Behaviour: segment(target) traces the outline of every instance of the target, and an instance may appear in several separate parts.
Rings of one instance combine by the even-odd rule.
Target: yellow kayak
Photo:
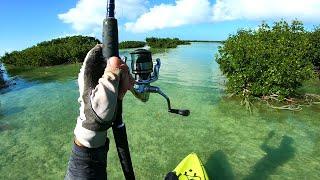
[[[192,153],[182,160],[174,170],[173,172],[178,176],[178,180],[209,180],[208,176],[202,162],[201,161],[197,155],[198,154]]]

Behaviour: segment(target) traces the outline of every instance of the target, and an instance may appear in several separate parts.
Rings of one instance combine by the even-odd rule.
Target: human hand
[[[86,147],[92,148],[96,148],[104,145],[106,141],[106,130],[112,126],[118,98],[122,100],[128,89],[132,88],[134,82],[132,77],[129,73],[129,68],[123,61],[116,57],[111,58],[106,62],[102,54],[102,45],[98,45],[89,52],[83,64],[79,74],[78,80],[80,95],[79,100],[80,104],[80,115],[77,120],[77,124],[74,133],[76,137],[76,142]]]
[[[111,57],[110,59],[109,57],[107,68],[114,69],[121,69],[122,71],[120,77],[119,89],[118,94],[118,99],[122,100],[128,90],[130,90],[133,86],[135,82],[135,81],[129,71],[127,64],[117,57]]]

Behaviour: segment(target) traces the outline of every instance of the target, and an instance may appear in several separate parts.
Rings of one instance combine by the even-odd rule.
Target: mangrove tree
[[[10,53],[5,53],[5,55],[0,59],[3,63],[18,66],[45,66],[58,65],[68,63],[83,62],[84,59],[89,50],[93,48],[97,44],[101,42],[97,39],[92,37],[80,36],[73,36],[69,37],[54,39],[50,41],[45,41],[40,43],[36,45],[21,51],[14,51]]]
[[[186,41],[185,41],[178,38],[161,38],[149,37],[151,38],[146,38],[146,41],[149,47],[150,46],[152,48],[175,48],[179,45],[187,45],[191,43]]]
[[[294,21],[290,24],[283,20],[275,23],[271,27],[266,23],[262,23],[258,29],[254,30],[240,30],[234,35],[230,35],[229,37],[219,49],[216,60],[220,66],[221,70],[228,80],[227,84],[227,91],[236,95],[261,97],[266,96],[273,96],[282,99],[295,96],[298,88],[301,87],[302,83],[314,76],[314,65],[311,63],[317,64],[319,57],[319,48],[315,50],[320,41],[315,38],[319,32],[313,34],[313,45],[310,44],[310,34],[304,28],[302,22],[298,21]]]
[[[140,48],[145,46],[146,44],[146,42],[140,41],[124,41],[119,43],[119,47],[120,49],[133,48]]]

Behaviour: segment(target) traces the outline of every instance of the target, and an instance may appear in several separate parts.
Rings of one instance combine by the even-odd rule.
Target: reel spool
[[[142,101],[143,102],[147,102],[149,99],[150,93],[155,93],[159,94],[166,99],[168,107],[168,112],[178,114],[184,116],[189,116],[190,112],[189,110],[173,109],[172,110],[170,100],[169,98],[166,94],[162,92],[160,88],[155,86],[151,86],[150,84],[158,80],[161,63],[160,58],[156,59],[156,63],[153,67],[152,55],[150,51],[145,49],[138,49],[130,53],[131,55],[131,68],[133,76],[135,80],[135,84],[133,89],[131,91],[134,95],[136,97]]]

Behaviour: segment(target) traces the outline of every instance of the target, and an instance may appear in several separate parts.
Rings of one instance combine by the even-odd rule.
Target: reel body
[[[135,97],[139,99],[143,102],[147,102],[149,99],[150,93],[155,93],[159,94],[166,99],[168,107],[168,112],[178,114],[184,116],[188,116],[191,112],[188,110],[172,109],[169,97],[163,92],[161,90],[159,87],[153,86],[150,84],[158,80],[160,67],[161,67],[161,63],[160,59],[156,59],[156,63],[153,67],[152,55],[150,51],[145,49],[138,49],[130,53],[131,55],[131,68],[133,76],[135,80],[135,84],[133,89],[131,89],[131,91]]]

